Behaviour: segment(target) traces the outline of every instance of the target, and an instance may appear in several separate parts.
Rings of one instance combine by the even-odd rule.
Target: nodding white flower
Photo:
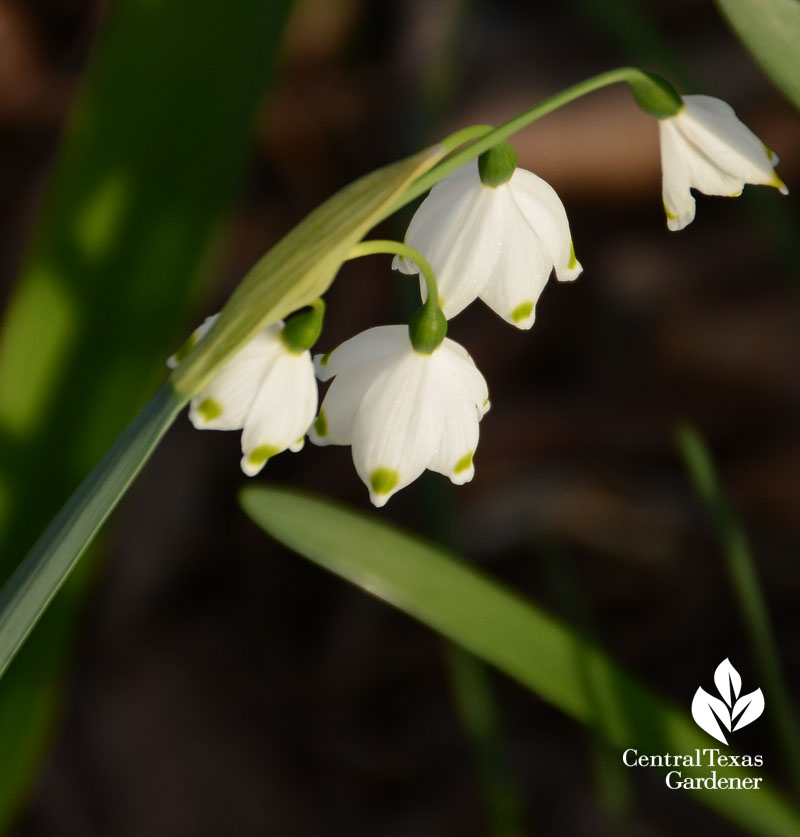
[[[696,206],[690,189],[696,189],[704,194],[735,197],[741,194],[745,184],[771,185],[788,195],[788,189],[773,169],[779,158],[745,125],[737,118],[733,109],[722,100],[704,95],[682,96],[684,106],[675,116],[659,120],[659,128],[662,168],[662,194],[669,230],[681,230],[694,220]]]
[[[259,473],[269,459],[287,449],[296,452],[303,448],[305,435],[314,418],[318,402],[318,391],[314,367],[309,351],[292,352],[280,336],[285,324],[281,320],[261,331],[224,363],[209,384],[191,400],[189,417],[195,428],[209,430],[243,430],[241,442],[242,450],[241,468],[248,477]],[[168,360],[168,366],[175,367],[208,330],[216,319],[216,315],[206,319],[190,338],[186,346]]]
[[[411,483],[427,468],[449,477],[454,484],[462,484],[472,479],[474,473],[473,458],[479,438],[479,421],[489,408],[487,383],[467,352],[452,340],[446,339],[430,354],[416,353],[411,344],[407,325],[392,325],[372,328],[348,340],[329,354],[314,358],[320,380],[334,379],[324,399],[318,416],[308,436],[317,445],[351,445],[355,469],[368,488],[373,505],[383,506],[394,493]]]
[[[413,217],[404,241],[425,256],[434,271],[439,285],[440,305],[448,318],[455,316],[478,297],[509,323],[523,329],[530,328],[534,322],[535,306],[553,268],[559,280],[573,280],[583,271],[574,254],[566,212],[554,189],[533,173],[517,167],[506,183],[496,186],[485,185],[481,179],[477,160],[473,160],[433,187]],[[393,267],[405,273],[419,273],[418,265],[398,255],[393,262]],[[425,287],[421,284],[424,299]]]

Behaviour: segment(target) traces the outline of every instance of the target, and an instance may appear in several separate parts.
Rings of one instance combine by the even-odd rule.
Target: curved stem
[[[546,99],[494,129],[481,125],[465,128],[450,135],[441,142],[446,148],[453,149],[464,143],[476,138],[476,141],[446,158],[413,183],[382,217],[387,217],[416,198],[464,164],[538,119],[579,98],[604,87],[623,81],[638,89],[657,86],[652,75],[634,67],[623,67],[605,72],[580,82]]]
[[[425,257],[418,251],[404,243],[391,240],[370,240],[361,242],[353,247],[347,257],[347,261],[365,256],[379,254],[386,254],[397,255],[412,260],[419,268],[427,286],[427,297],[425,303],[429,308],[438,307],[438,287],[434,272]]]

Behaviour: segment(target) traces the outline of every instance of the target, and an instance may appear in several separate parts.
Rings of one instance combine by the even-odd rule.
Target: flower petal
[[[582,271],[582,267],[575,257],[567,216],[563,204],[555,191],[546,181],[529,171],[517,167],[509,184],[509,190],[517,207],[544,247],[560,281],[571,281],[577,278]]]
[[[318,398],[316,378],[309,351],[296,355],[285,350],[280,354],[276,355],[266,370],[259,389],[246,416],[242,438],[242,469],[249,477],[257,474],[271,457],[289,448],[299,450],[306,432],[314,419]]]
[[[659,120],[659,130],[662,173],[662,197],[669,230],[681,230],[695,219],[695,200],[691,193],[689,168],[686,161],[685,143],[673,119]]]
[[[189,417],[196,429],[235,430],[243,427],[248,412],[269,366],[275,357],[286,352],[279,335],[283,326],[282,322],[266,328],[259,333],[222,366],[210,383],[191,400]]]
[[[454,398],[451,394],[441,412],[440,419],[439,442],[436,452],[427,467],[450,478],[453,483],[459,485],[470,481],[474,474],[473,457],[479,440],[479,419],[476,414],[474,402],[467,398]],[[439,398],[446,397],[443,390]]]
[[[466,350],[459,344],[446,337],[443,344],[434,356],[439,362],[442,377],[449,373],[449,384],[463,393],[473,404],[479,419],[488,411],[490,406],[487,383],[485,379]]]
[[[529,329],[534,322],[535,306],[552,270],[552,260],[539,237],[515,206],[510,192],[507,192],[510,208],[505,213],[505,219],[497,264],[480,295],[481,299],[505,320],[521,329]]]
[[[344,370],[368,363],[377,358],[410,347],[410,340],[407,325],[390,325],[371,328],[349,339],[327,354],[314,356],[314,362],[317,375],[321,381],[327,381]]]
[[[318,416],[309,430],[309,438],[315,445],[324,446],[332,444],[351,444],[353,437],[353,422],[367,391],[394,363],[397,353],[376,358],[370,362],[343,369],[336,375],[323,400]]]
[[[747,183],[782,187],[782,183],[773,170],[773,164],[766,146],[746,125],[737,118],[732,108],[726,103],[716,98],[702,95],[684,96],[685,107],[674,119],[680,132],[699,154],[706,158],[712,168],[721,172],[725,176],[712,176],[710,167],[698,167],[697,180],[692,179],[692,185],[706,194],[731,195]]]
[[[354,421],[352,449],[354,464],[359,475],[369,489],[372,502],[379,507],[384,505],[393,494],[413,481],[420,475],[434,456],[439,440],[439,397],[432,372],[431,358],[411,351],[392,367],[391,374],[380,377],[366,393]]]
[[[421,252],[432,266],[439,287],[440,303],[446,317],[452,318],[478,297],[497,260],[497,248],[502,236],[503,222],[501,196],[507,185],[494,189],[481,184],[476,161],[471,161],[451,176],[435,186],[413,217],[405,238],[407,244]],[[420,285],[423,301],[426,297],[426,286],[421,277]]]

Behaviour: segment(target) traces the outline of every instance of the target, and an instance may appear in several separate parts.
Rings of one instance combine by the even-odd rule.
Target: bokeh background
[[[516,332],[478,302],[452,322],[450,335],[468,348],[489,382],[493,406],[483,423],[474,482],[459,489],[431,474],[396,496],[380,515],[447,542],[465,557],[593,635],[631,671],[687,709],[698,684],[709,688],[716,663],[729,656],[752,689],[757,677],[717,543],[674,444],[673,430],[682,419],[697,423],[713,452],[733,506],[750,537],[795,705],[800,691],[800,289],[796,199],[751,186],[738,201],[698,197],[697,221],[681,233],[668,233],[662,211],[656,125],[619,85],[572,104],[515,137],[521,165],[550,181],[565,203],[584,273],[576,283],[547,285],[532,332]],[[57,672],[34,695],[48,694],[32,744],[21,743],[33,779],[19,784],[11,833],[23,835],[481,835],[489,833],[482,779],[454,697],[452,656],[432,632],[271,543],[237,507],[239,440],[237,434],[198,433],[181,417],[135,486],[67,595],[65,626],[38,641]],[[79,298],[87,339],[47,381],[62,407],[28,440],[0,420],[6,474],[4,572],[13,566],[85,471],[163,375],[161,360],[205,316],[215,311],[263,251],[340,185],[469,123],[497,123],[577,80],[627,62],[665,73],[684,91],[721,96],[782,158],[779,172],[793,191],[800,175],[800,125],[793,107],[770,85],[709,2],[541,2],[298,0],[291,7],[272,76],[252,95],[255,119],[232,159],[214,161],[209,138],[225,132],[219,114],[245,96],[230,68],[239,51],[224,27],[211,39],[205,72],[167,107],[209,107],[210,122],[175,143],[151,123],[135,139],[143,155],[164,153],[165,165],[208,152],[186,195],[225,171],[205,237],[182,262],[168,233],[191,211],[174,193],[150,194],[165,244],[147,240],[158,276],[143,262],[131,296],[119,288],[141,255],[135,240],[110,260],[102,259],[103,215],[86,215],[87,247],[98,240],[98,261],[67,259],[63,282],[95,290]],[[738,833],[683,793],[666,791],[661,773],[619,769],[619,754],[601,751],[586,731],[512,682],[492,672],[510,802],[521,833],[610,834]],[[9,311],[49,186],[67,120],[110,11],[92,0],[0,0],[0,301]],[[368,326],[399,321],[414,303],[414,287],[378,257],[346,265],[330,293],[323,352]],[[271,462],[260,479],[304,487],[370,508],[346,449],[308,447]],[[740,733],[739,746],[766,756],[767,773],[786,779],[765,722]],[[133,312],[127,353],[115,368],[102,365],[114,337],[116,308]],[[145,30],[116,68],[134,76],[159,60]],[[61,325],[61,297],[55,295],[39,320],[43,345]],[[272,55],[254,34],[245,55],[266,81]],[[108,118],[122,126],[140,102],[113,100]],[[408,215],[384,223],[385,235],[402,238]],[[13,738],[13,712],[0,721],[0,732]],[[127,140],[121,129],[110,156]],[[249,126],[246,103],[236,117]],[[171,301],[167,315],[152,300]]]

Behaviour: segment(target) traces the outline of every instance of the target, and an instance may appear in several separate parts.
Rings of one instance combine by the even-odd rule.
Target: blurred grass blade
[[[731,27],[765,72],[800,110],[800,15],[800,2],[796,0],[716,0],[717,5]]]
[[[2,675],[47,606],[64,582],[83,552],[141,469],[183,405],[169,384],[165,384],[139,414],[88,476],[48,527],[27,556],[0,591],[0,677]]]
[[[220,227],[248,161],[255,119],[268,86],[290,0],[243,0],[230,4],[207,0],[115,0],[103,4],[104,18],[48,184],[42,214],[0,329],[0,583],[4,582],[78,484],[129,423],[164,378],[164,359],[184,335],[221,240]],[[94,576],[86,556],[0,683],[0,833],[4,833],[29,790],[31,778],[51,733],[61,679],[85,592]]]
[[[596,646],[518,595],[435,547],[365,515],[301,493],[277,488],[247,487],[239,495],[244,510],[271,535],[290,548],[412,616],[492,664],[580,722],[597,725],[598,731],[618,749],[633,747],[644,753],[689,753],[709,746],[709,741],[684,712],[655,695],[617,665]],[[765,780],[758,792],[705,790],[691,791],[704,803],[737,824],[757,834],[779,837],[800,832],[800,814]],[[745,777],[753,774],[742,768],[717,768],[717,775]],[[709,769],[682,767],[683,778],[707,775]],[[584,671],[590,671],[593,690],[583,688]]]
[[[489,837],[524,837],[526,833],[521,796],[518,785],[508,763],[502,721],[490,677],[493,672],[472,654],[452,642],[442,642],[453,697],[457,711],[473,752],[473,761],[479,774],[479,786],[483,799],[486,823],[485,834]]]
[[[595,796],[598,809],[604,813],[609,828],[624,832],[630,830],[630,820],[632,808],[632,774],[621,762],[618,754],[598,732],[604,724],[594,720],[589,722],[589,737],[590,759],[595,788]],[[545,580],[558,614],[563,616],[571,627],[593,643],[598,633],[587,601],[584,596],[575,573],[570,555],[547,535],[536,539],[535,546],[544,570]],[[583,655],[576,655],[576,665],[579,669],[585,689],[590,696],[594,690],[591,667],[585,665]],[[598,713],[603,711],[604,705],[602,701],[593,701]]]
[[[707,507],[725,560],[725,566],[745,628],[753,664],[757,669],[769,706],[768,714],[773,724],[777,743],[781,750],[796,790],[800,797],[800,731],[797,724],[788,687],[784,677],[767,607],[747,538],[743,528],[724,496],[711,455],[697,429],[685,423],[676,430],[676,443],[698,494]]]

